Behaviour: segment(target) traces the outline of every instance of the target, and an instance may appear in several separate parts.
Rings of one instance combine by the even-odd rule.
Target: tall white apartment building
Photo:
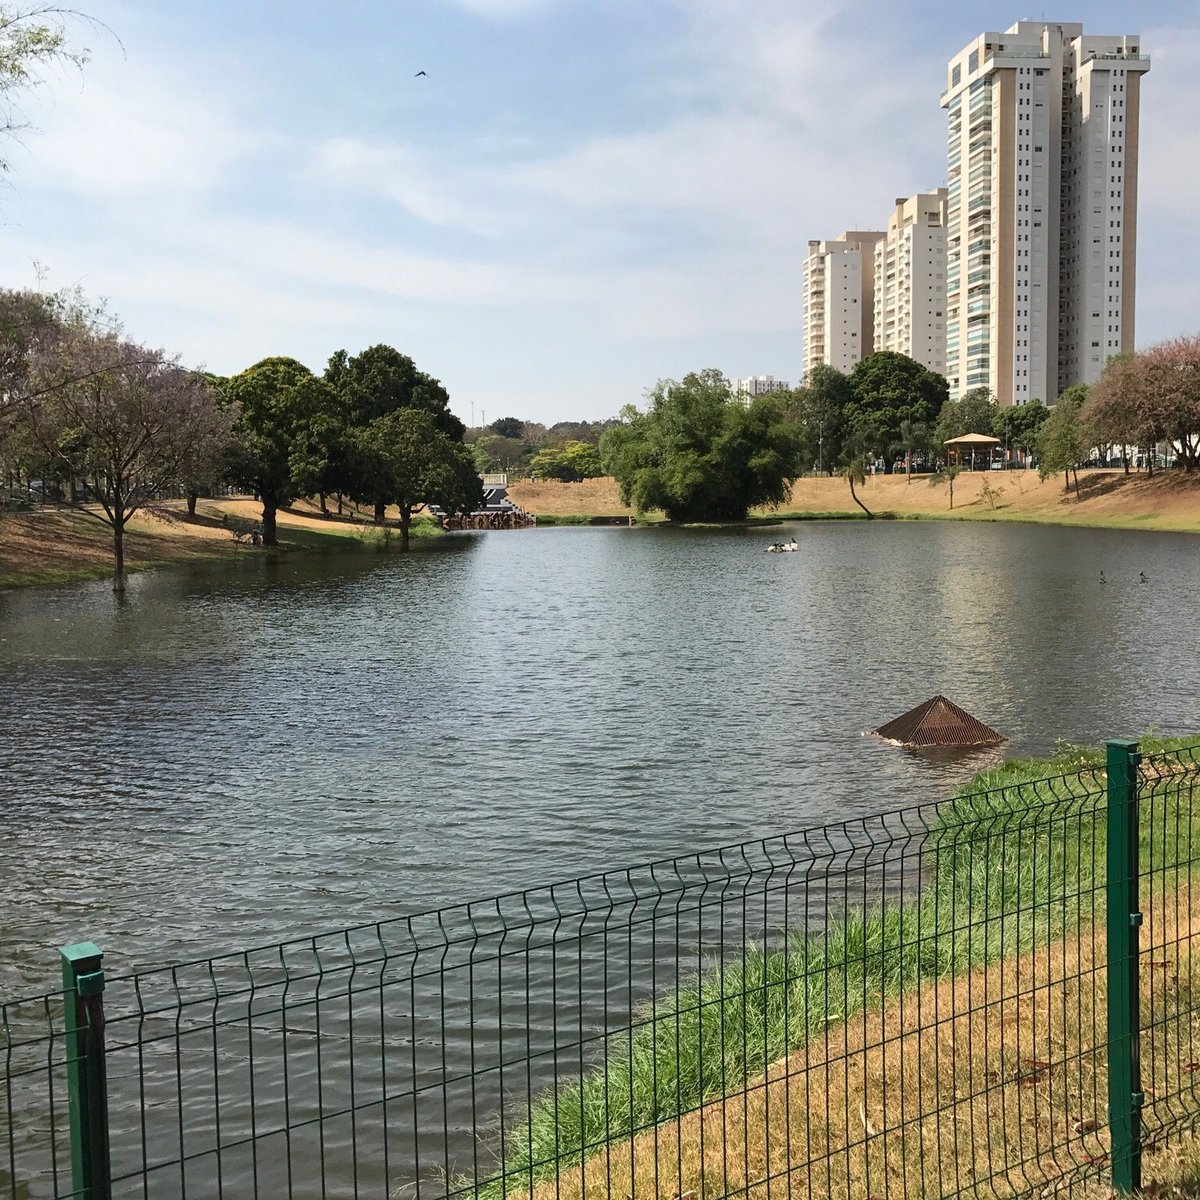
[[[987,387],[1002,404],[1021,404],[1037,397],[1051,404],[1068,385],[1095,381],[1110,356],[1133,348],[1136,233],[1136,197],[1140,79],[1150,66],[1135,35],[1084,37],[1082,24],[1021,21],[1003,33],[984,33],[950,61],[942,105],[948,112],[946,371],[954,398],[975,387]]]
[[[809,241],[809,254],[805,261],[804,374],[816,365],[826,364],[846,373],[874,349],[874,246],[886,235],[878,231],[848,231],[833,241]]]
[[[788,390],[790,386],[787,380],[776,379],[771,375],[760,375],[751,377],[730,379],[730,387],[733,395],[746,402],[755,397],[783,390]]]
[[[873,349],[900,352],[942,375],[945,371],[946,316],[946,188],[930,193],[919,193],[906,199],[897,197],[885,237],[876,242],[874,250],[874,322]]]

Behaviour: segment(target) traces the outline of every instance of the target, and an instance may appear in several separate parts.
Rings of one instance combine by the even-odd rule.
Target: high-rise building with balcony
[[[804,373],[820,363],[847,372],[874,349],[874,246],[885,234],[878,231],[847,231],[834,241],[809,241],[809,253],[805,263]]]
[[[976,387],[987,387],[1002,404],[1021,404],[1037,397],[1051,404],[1068,385],[1094,382],[1111,356],[1133,348],[1140,78],[1150,67],[1136,35],[1084,36],[1082,24],[1020,21],[1003,33],[984,33],[950,61],[942,105],[948,112],[946,371],[954,398]]]
[[[945,372],[946,236],[946,192],[945,188],[896,200],[885,237],[876,242],[874,250],[874,350],[896,351],[912,358],[939,374]]]

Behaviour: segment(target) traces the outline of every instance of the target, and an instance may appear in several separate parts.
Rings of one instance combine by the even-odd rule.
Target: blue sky
[[[107,299],[133,336],[225,374],[272,354],[291,354],[319,372],[332,351],[390,342],[446,384],[462,418],[600,419],[641,398],[655,379],[713,365],[732,375],[799,376],[802,265],[808,239],[884,224],[894,198],[945,182],[944,115],[938,106],[947,59],[975,35],[1030,16],[1082,21],[1091,33],[1139,32],[1154,62],[1143,87],[1138,342],[1200,329],[1200,72],[1200,6],[1193,2],[1094,3],[1043,13],[970,2],[837,3],[832,0],[258,0],[97,0],[82,7],[113,30],[73,29],[93,55],[82,75],[54,76],[22,103],[31,128],[10,151],[11,168],[0,202],[0,276],[6,285],[74,286]]]

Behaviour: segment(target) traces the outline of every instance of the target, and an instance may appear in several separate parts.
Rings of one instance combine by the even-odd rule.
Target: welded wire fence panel
[[[1064,775],[385,922],[110,980],[104,993],[113,1192],[116,1197],[626,1197],[1016,1195],[1103,1170],[1106,1152],[1105,785],[1103,770],[1085,766]],[[1161,895],[1143,1046],[1145,1059],[1173,1063],[1146,1112],[1164,1132],[1181,1124],[1191,1103],[1192,1051],[1175,1015],[1191,1017],[1190,956],[1172,974],[1154,963],[1181,963],[1192,907],[1164,897],[1191,873],[1191,756],[1179,755],[1144,778],[1144,889]],[[4,1008],[7,1150],[0,1177],[13,1200],[70,1194],[61,997]]]
[[[38,1196],[70,1197],[81,1194],[73,1191],[67,1073],[69,1058],[63,995],[57,993],[0,1004],[0,1200],[22,1200]]]
[[[1195,950],[1200,934],[1200,750],[1191,748],[1144,756],[1139,768],[1140,826],[1140,893],[1144,919],[1141,935],[1139,982],[1141,1017],[1140,1068],[1145,1100],[1143,1110],[1144,1146],[1152,1147],[1200,1124],[1200,957]]]

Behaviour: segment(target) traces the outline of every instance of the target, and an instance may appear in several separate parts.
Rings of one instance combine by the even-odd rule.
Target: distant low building
[[[746,378],[731,379],[730,384],[733,395],[745,403],[755,397],[778,391],[788,390],[791,386],[789,382],[781,379],[777,380],[773,375],[759,375]]]

